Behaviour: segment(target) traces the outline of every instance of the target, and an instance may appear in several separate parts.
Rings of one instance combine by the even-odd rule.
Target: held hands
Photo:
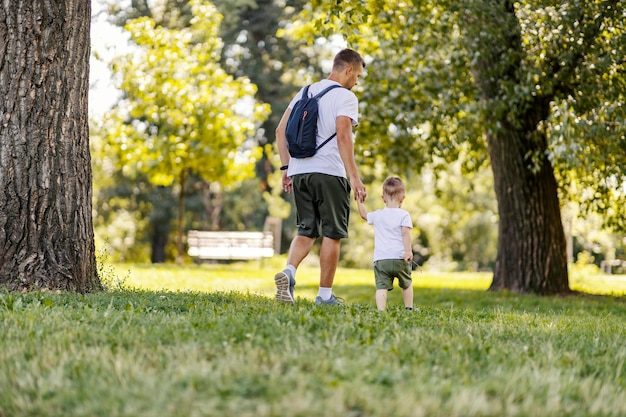
[[[355,180],[350,179],[352,189],[353,188],[354,192],[355,200],[361,203],[363,203],[367,197],[367,193],[364,185],[358,176]]]

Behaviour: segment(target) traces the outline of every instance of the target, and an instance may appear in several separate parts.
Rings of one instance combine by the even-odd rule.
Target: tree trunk
[[[149,186],[148,191],[150,195],[148,199],[151,206],[151,212],[149,217],[149,221],[151,248],[151,263],[165,263],[167,259],[167,245],[169,241],[173,216],[171,202],[173,191],[173,187],[169,186]]]
[[[91,166],[88,131],[88,90],[90,43],[90,1],[12,0],[0,3],[0,182],[3,188],[0,198],[0,286],[12,290],[45,288],[87,292],[101,289],[96,266],[92,218]]]
[[[168,237],[169,225],[164,225],[159,223],[153,224],[153,229],[151,239],[151,263],[164,263],[166,260],[166,248]]]
[[[569,292],[565,236],[562,225],[556,181],[551,163],[547,156],[548,149],[545,134],[537,128],[549,115],[551,97],[537,97],[516,92],[515,86],[523,87],[528,74],[523,73],[521,29],[515,13],[514,2],[503,0],[496,2],[477,2],[464,9],[464,18],[467,23],[466,41],[477,53],[472,69],[475,82],[487,111],[485,122],[489,156],[492,167],[499,215],[498,255],[491,290],[505,289],[518,293],[556,294]]]
[[[185,199],[186,195],[185,190],[186,184],[187,172],[184,168],[181,172],[179,180],[180,185],[180,189],[178,197],[177,231],[176,236],[177,253],[176,262],[178,265],[182,264],[184,256],[184,246],[183,242],[184,224]]]
[[[494,176],[495,190],[498,203],[499,221],[498,251],[493,281],[490,290],[500,290],[505,289],[518,293],[530,292],[545,295],[569,292],[565,236],[562,224],[556,182],[550,161],[544,156],[538,172],[534,173],[525,156],[534,151],[512,128],[507,132],[488,136],[488,144],[490,159]],[[546,152],[539,151],[542,156]]]

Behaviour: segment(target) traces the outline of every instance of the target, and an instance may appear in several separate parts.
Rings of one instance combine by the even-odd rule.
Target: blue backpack
[[[332,89],[342,87],[339,85],[333,85],[328,87],[313,97],[308,97],[308,91],[310,86],[306,86],[303,92],[301,99],[296,102],[287,121],[286,130],[287,145],[290,156],[294,158],[305,158],[313,156],[317,151],[335,137],[336,133],[332,135],[321,144],[318,147],[316,143],[318,115],[318,100],[325,94]]]

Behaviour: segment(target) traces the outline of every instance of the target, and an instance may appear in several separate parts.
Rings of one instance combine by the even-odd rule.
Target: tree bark
[[[12,0],[0,3],[0,183],[4,186],[0,198],[0,286],[12,290],[26,290],[42,288],[88,292],[101,289],[96,265],[92,217],[92,185],[88,130],[88,106],[91,4],[84,0]]]
[[[493,280],[490,290],[509,290],[516,293],[556,294],[569,292],[565,235],[563,230],[556,182],[550,161],[544,157],[538,172],[534,173],[525,155],[536,151],[516,133],[514,129],[509,128],[507,133],[488,136],[488,148],[494,177],[495,191],[498,203],[499,223],[498,251]],[[538,151],[542,156],[545,152]]]

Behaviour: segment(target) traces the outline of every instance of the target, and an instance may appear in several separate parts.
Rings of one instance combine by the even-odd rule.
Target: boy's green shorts
[[[398,285],[403,289],[409,288],[412,284],[412,272],[411,263],[407,262],[403,259],[384,259],[374,262],[374,269],[376,289],[381,289],[392,290],[394,277],[398,279]]]

